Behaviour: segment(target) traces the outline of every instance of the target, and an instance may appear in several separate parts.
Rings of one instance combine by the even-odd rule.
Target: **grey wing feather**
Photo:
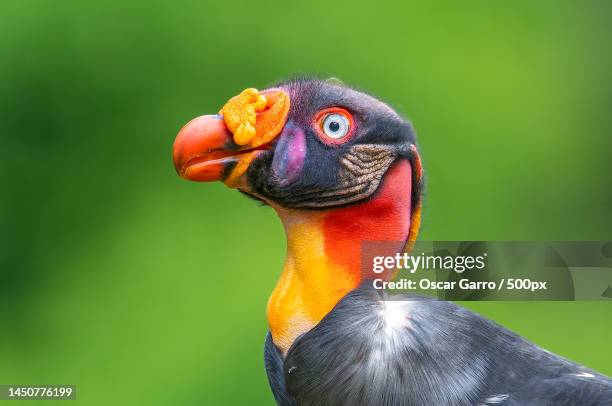
[[[264,354],[265,367],[270,386],[274,395],[276,401],[279,406],[292,406],[295,404],[288,393],[285,387],[285,379],[283,373],[283,359],[279,351],[273,342],[270,332],[268,332],[265,343]]]
[[[531,405],[550,406],[612,406],[612,380],[592,371],[588,372],[584,371],[550,378],[540,378],[536,377],[532,379],[519,389],[510,394],[507,401],[499,404],[506,406]]]

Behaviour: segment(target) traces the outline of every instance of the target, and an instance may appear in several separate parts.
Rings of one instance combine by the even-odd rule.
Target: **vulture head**
[[[362,269],[360,253],[362,241],[387,241],[396,243],[395,251],[399,252],[416,239],[420,220],[421,167],[412,125],[388,105],[367,94],[353,89],[335,80],[298,79],[281,83],[262,91],[250,88],[227,101],[217,114],[197,117],[181,128],[174,145],[174,165],[180,177],[195,181],[219,181],[273,207],[283,221],[287,235],[287,257],[284,271],[268,305],[268,318],[274,343],[285,352],[296,338],[321,320],[341,298],[367,278]]]

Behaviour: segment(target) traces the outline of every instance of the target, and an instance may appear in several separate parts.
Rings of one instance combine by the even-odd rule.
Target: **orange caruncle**
[[[234,142],[245,148],[255,148],[270,142],[280,133],[285,124],[289,110],[290,103],[288,94],[281,89],[272,89],[262,92],[252,88],[248,88],[229,100],[219,112],[223,116],[227,127],[233,134]]]

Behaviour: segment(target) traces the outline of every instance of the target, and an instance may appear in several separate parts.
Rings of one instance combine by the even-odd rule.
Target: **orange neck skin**
[[[287,253],[283,272],[268,302],[267,313],[269,325],[274,343],[285,354],[296,339],[314,327],[348,293],[360,285],[367,276],[362,271],[361,246],[363,241],[381,241],[398,242],[396,252],[402,251],[409,234],[411,213],[411,168],[408,161],[402,160],[395,163],[388,171],[381,186],[373,198],[362,203],[337,209],[311,211],[276,208],[285,228],[287,239]]]

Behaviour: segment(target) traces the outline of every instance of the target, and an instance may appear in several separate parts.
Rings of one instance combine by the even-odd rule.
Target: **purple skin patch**
[[[290,123],[288,123],[280,136],[275,149],[271,168],[274,175],[279,181],[283,186],[290,183],[297,177],[301,171],[306,157],[306,145],[304,132]]]

